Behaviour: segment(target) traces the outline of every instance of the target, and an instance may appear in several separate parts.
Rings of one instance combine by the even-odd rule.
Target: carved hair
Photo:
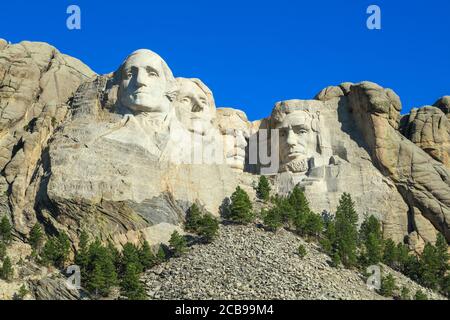
[[[301,111],[307,114],[311,119],[311,127],[314,132],[320,132],[319,126],[320,116],[320,111],[316,110],[305,101],[301,100],[290,100],[286,101],[278,102],[272,112],[270,120],[272,128],[277,128],[283,121],[288,114]]]

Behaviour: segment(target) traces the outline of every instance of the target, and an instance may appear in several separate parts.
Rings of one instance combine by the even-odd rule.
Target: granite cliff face
[[[356,84],[345,83],[323,89],[313,100],[293,100],[277,102],[271,115],[264,119],[250,122],[243,111],[230,108],[216,108],[212,91],[198,79],[175,78],[165,60],[149,50],[139,50],[131,54],[115,72],[107,75],[97,75],[79,61],[62,54],[48,44],[24,42],[13,45],[0,41],[0,165],[2,169],[0,197],[1,212],[12,220],[17,240],[25,240],[32,226],[39,220],[49,232],[66,231],[76,247],[81,230],[119,245],[128,241],[137,242],[144,238],[154,244],[167,241],[173,230],[180,229],[187,208],[196,201],[217,216],[223,201],[240,185],[254,198],[253,186],[261,174],[268,175],[275,191],[286,194],[298,183],[304,188],[314,210],[334,212],[343,191],[351,193],[362,219],[364,214],[373,214],[382,219],[384,234],[398,242],[406,241],[419,253],[426,241],[434,242],[438,231],[450,239],[450,175],[449,162],[450,128],[448,114],[449,98],[444,97],[431,106],[413,110],[402,118],[400,98],[393,91],[369,82]]]

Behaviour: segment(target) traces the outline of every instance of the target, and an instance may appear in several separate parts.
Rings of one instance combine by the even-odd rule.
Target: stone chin
[[[227,165],[233,169],[233,170],[242,171],[244,170],[245,164],[245,158],[244,158],[240,156],[235,156],[231,157],[228,157],[226,160]]]
[[[308,163],[308,159],[305,157],[298,157],[296,158],[283,164],[281,168],[282,170],[280,171],[287,171],[295,173],[306,173],[309,169]]]

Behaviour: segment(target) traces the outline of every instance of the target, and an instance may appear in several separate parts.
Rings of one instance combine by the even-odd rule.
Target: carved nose
[[[296,138],[294,132],[291,130],[289,130],[287,137],[287,144],[291,146],[297,144]]]
[[[136,77],[136,85],[139,87],[146,86],[144,74],[143,72],[138,71]]]

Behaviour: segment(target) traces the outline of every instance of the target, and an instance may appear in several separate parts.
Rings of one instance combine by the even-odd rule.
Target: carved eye
[[[149,76],[154,77],[159,77],[158,71],[157,73],[155,70],[154,70],[150,68],[147,68],[147,72]]]
[[[127,70],[124,72],[124,76],[126,79],[130,79],[132,76],[133,75],[132,70]]]
[[[183,103],[187,104],[191,102],[191,99],[188,97],[184,97],[179,101],[182,103]]]

